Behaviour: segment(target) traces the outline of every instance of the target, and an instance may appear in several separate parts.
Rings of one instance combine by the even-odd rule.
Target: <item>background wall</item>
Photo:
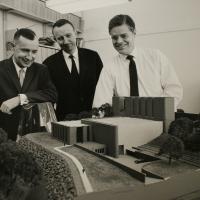
[[[74,14],[62,14],[52,10],[46,7],[45,1],[33,0],[0,0],[0,60],[10,57],[12,54],[12,46],[13,36],[17,29],[22,28],[28,27],[35,31],[38,37],[51,37],[52,35],[52,23],[61,18],[69,19],[79,31],[82,31],[82,22],[80,17]],[[41,62],[48,56],[57,51],[57,45],[51,46],[44,45],[44,38],[43,39],[43,43],[42,41],[39,48],[39,52],[37,55],[37,62]]]
[[[0,60],[4,59],[3,58],[3,35],[0,31]],[[0,11],[0,30],[3,30],[3,14],[1,10]]]
[[[200,54],[200,11],[199,13],[200,4],[200,0],[133,0],[132,2],[116,6],[92,10],[83,13],[84,25],[84,40],[85,38],[84,46],[98,51],[103,59],[104,64],[106,64],[106,60],[111,56],[116,53],[112,46],[112,44],[107,29],[109,20],[116,14],[127,14],[134,18],[136,25],[137,36],[136,39],[136,45],[141,47],[151,47],[160,49],[164,53],[165,53],[172,63],[176,71],[183,86],[184,92],[184,96],[179,108],[185,109],[185,112],[200,113],[200,62],[199,58]]]
[[[36,34],[40,37],[43,36],[43,24],[34,20],[26,18],[25,18],[22,16],[15,14],[9,13],[7,16],[7,30],[13,30],[14,28],[15,32],[18,27],[18,29],[21,28],[31,28],[34,32],[35,30]]]

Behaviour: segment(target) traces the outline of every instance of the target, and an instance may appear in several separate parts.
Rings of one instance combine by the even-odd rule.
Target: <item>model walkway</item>
[[[80,162],[72,155],[61,150],[61,148],[65,147],[67,146],[62,146],[60,147],[55,147],[54,149],[62,154],[66,155],[68,157],[73,161],[76,166],[78,170],[83,183],[85,189],[87,193],[92,192],[93,192],[93,189],[90,182],[84,169]]]

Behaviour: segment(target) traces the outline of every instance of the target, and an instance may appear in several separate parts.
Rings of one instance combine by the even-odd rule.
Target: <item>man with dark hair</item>
[[[35,32],[30,29],[24,28],[20,28],[22,29],[19,29],[15,32],[14,37],[14,41],[15,41],[19,40],[20,36],[22,36],[30,40],[34,40],[36,37],[36,36]]]
[[[8,133],[8,137],[13,140],[16,140],[17,135],[19,126],[20,113],[23,105],[29,103],[50,102],[54,103],[55,101],[56,103],[57,95],[55,87],[51,81],[49,76],[48,69],[43,65],[34,62],[37,52],[39,44],[36,35],[32,30],[25,28],[17,30],[14,36],[14,52],[12,57],[8,59],[4,60],[0,62],[0,126]]]
[[[109,33],[112,39],[113,46],[119,54],[112,59],[102,71],[97,85],[93,105],[93,107],[98,107],[106,103],[112,104],[112,96],[121,96],[166,97],[174,97],[175,101],[175,109],[182,98],[182,87],[172,66],[166,56],[162,54],[159,50],[151,49],[140,49],[135,47],[135,37],[136,33],[135,28],[135,24],[133,20],[130,16],[126,15],[117,15],[112,18],[109,23]]]
[[[55,85],[58,92],[58,101],[56,110],[56,114],[59,121],[64,119],[67,114],[78,114],[83,111],[87,111],[91,110],[96,84],[98,80],[99,76],[101,70],[103,65],[101,60],[97,52],[88,49],[82,48],[77,47],[76,42],[76,38],[77,38],[75,29],[72,23],[65,19],[60,19],[53,25],[53,29],[52,31],[55,39],[61,48],[59,52],[47,58],[44,62],[48,67],[52,80]]]
[[[121,26],[121,25],[125,24],[130,27],[128,28],[133,32],[135,33],[135,23],[131,17],[127,15],[117,15],[111,19],[109,23],[109,27],[108,28],[110,34],[111,30],[112,29],[117,26]]]

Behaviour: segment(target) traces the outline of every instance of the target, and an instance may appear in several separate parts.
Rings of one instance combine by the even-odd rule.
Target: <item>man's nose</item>
[[[34,58],[35,58],[36,54],[35,56],[35,53],[34,53],[30,51],[29,51],[26,56],[26,58],[30,59],[30,60]]]
[[[123,40],[121,37],[119,37],[116,39],[116,43],[120,43],[124,41]]]
[[[68,43],[68,39],[65,35],[64,37],[64,41],[63,39],[64,43],[64,44]]]

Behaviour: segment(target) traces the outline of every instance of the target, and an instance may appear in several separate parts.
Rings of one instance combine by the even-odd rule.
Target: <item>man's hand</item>
[[[19,105],[20,105],[20,98],[21,97],[17,96],[15,97],[14,97],[5,101],[1,104],[0,111],[4,112],[2,113],[12,114],[11,110]]]

